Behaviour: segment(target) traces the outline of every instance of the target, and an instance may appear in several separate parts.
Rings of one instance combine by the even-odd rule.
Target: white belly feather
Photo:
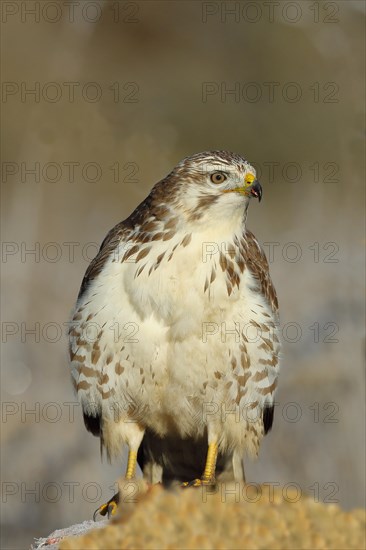
[[[269,305],[258,291],[258,283],[246,267],[241,275],[240,284],[228,296],[226,276],[219,264],[219,250],[226,245],[219,243],[210,257],[205,254],[207,240],[202,236],[193,236],[188,246],[179,246],[185,235],[179,234],[168,242],[156,242],[144,261],[137,264],[133,260],[121,263],[121,256],[112,255],[77,304],[74,325],[72,373],[84,409],[92,412],[94,407],[101,411],[104,417],[113,416],[116,410],[133,413],[138,420],[162,435],[173,427],[182,435],[198,436],[202,434],[209,422],[220,424],[223,446],[245,446],[249,415],[261,415],[264,403],[273,401],[273,392],[265,389],[275,385],[278,371],[277,361],[270,362],[279,352],[276,321]],[[155,270],[157,257],[164,252],[164,256]],[[145,268],[136,276],[141,263],[146,263]],[[174,262],[168,259],[173,250]],[[210,282],[214,270],[216,279]]]

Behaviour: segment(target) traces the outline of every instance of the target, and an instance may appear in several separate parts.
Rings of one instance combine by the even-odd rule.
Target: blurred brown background
[[[2,548],[26,548],[35,537],[91,517],[95,508],[113,494],[113,482],[122,471],[121,464],[100,463],[98,440],[86,432],[71,388],[67,360],[66,325],[86,267],[108,230],[127,215],[149,193],[150,187],[186,155],[209,149],[225,149],[241,153],[258,167],[264,192],[262,204],[252,202],[248,224],[271,256],[271,272],[279,295],[284,332],[283,365],[273,430],[263,443],[259,460],[246,466],[250,482],[295,483],[304,491],[325,502],[338,501],[345,508],[364,506],[365,416],[364,375],[364,161],[363,157],[364,51],[364,1],[308,2],[248,2],[150,1],[134,2],[84,1],[59,2],[2,2],[2,136],[2,402]]]

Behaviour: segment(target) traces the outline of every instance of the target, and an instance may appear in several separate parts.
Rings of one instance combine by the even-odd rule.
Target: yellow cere
[[[247,173],[244,178],[243,186],[231,189],[224,190],[223,192],[226,193],[236,192],[244,195],[248,195],[247,190],[247,189],[255,180],[256,179],[254,175],[250,173]]]
[[[253,174],[249,173],[247,174],[246,174],[245,178],[245,182],[248,186],[249,185],[255,180],[255,176]]]

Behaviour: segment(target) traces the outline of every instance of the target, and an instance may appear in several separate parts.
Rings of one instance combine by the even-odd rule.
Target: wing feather
[[[93,280],[99,275],[102,270],[104,265],[108,258],[116,249],[121,240],[128,237],[127,236],[130,231],[124,220],[110,230],[103,241],[96,256],[89,265],[85,273],[78,295],[78,301],[81,299],[89,284]]]
[[[274,313],[278,316],[278,301],[276,292],[270,276],[268,262],[265,254],[252,232],[246,229],[244,236],[247,246],[246,264],[254,276],[259,282],[263,294],[270,305]]]

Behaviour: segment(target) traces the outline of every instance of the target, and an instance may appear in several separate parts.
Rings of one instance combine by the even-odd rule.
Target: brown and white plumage
[[[70,330],[70,357],[73,382],[82,406],[87,427],[100,437],[110,457],[120,452],[124,442],[136,453],[146,433],[140,452],[145,466],[158,463],[163,441],[169,442],[217,442],[220,461],[232,460],[234,477],[242,479],[241,460],[244,453],[257,454],[262,436],[272,425],[274,394],[277,383],[279,347],[277,298],[269,273],[267,260],[254,236],[246,227],[247,210],[251,196],[260,194],[254,168],[241,156],[223,151],[214,151],[194,155],[181,161],[168,176],[155,185],[148,196],[127,219],[114,227],[108,234],[86,272],[77,301]],[[161,467],[147,474],[155,482],[162,474]]]

